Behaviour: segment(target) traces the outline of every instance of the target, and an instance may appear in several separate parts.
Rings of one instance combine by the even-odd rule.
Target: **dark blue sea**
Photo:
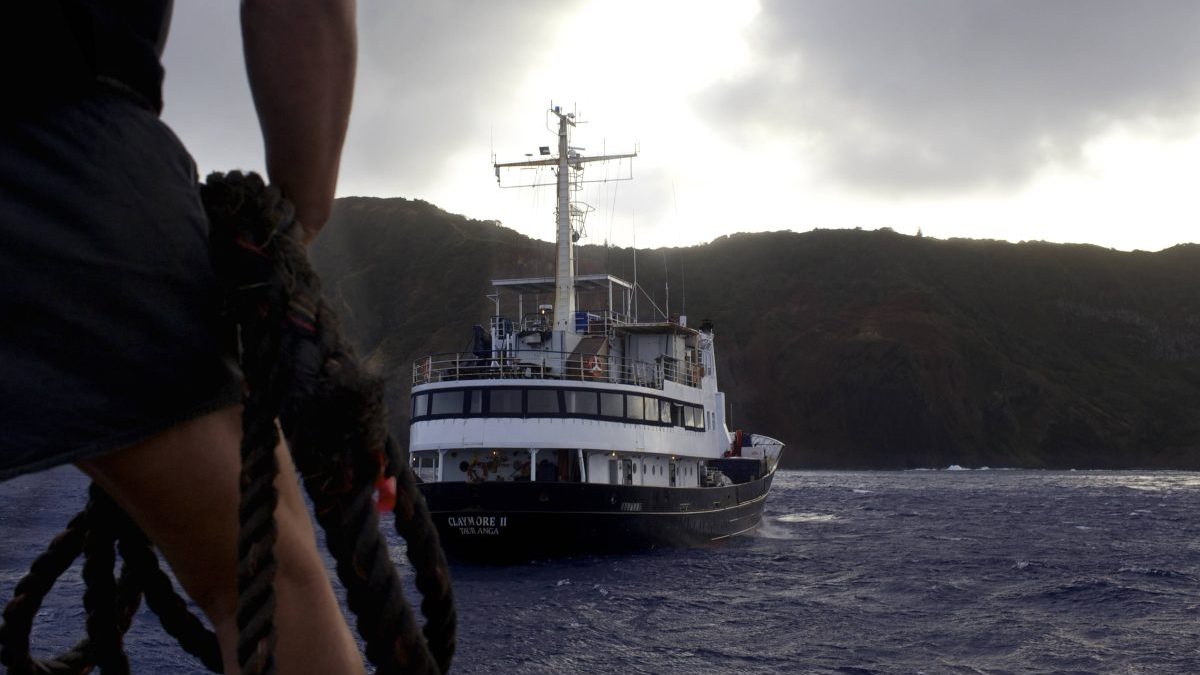
[[[898,472],[780,472],[768,501],[763,529],[715,548],[540,562],[502,568],[455,566],[461,625],[455,671],[462,673],[972,673],[1200,673],[1200,474],[1177,472],[1061,472],[1000,470]],[[69,468],[0,484],[0,595],[5,601],[35,555],[81,505],[86,481]],[[56,588],[40,616],[34,639],[41,656],[73,644],[83,633],[78,566]],[[135,672],[206,672],[165,637],[153,616],[143,611],[127,639]]]

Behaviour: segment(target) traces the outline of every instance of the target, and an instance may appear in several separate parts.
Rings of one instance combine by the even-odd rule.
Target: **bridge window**
[[[643,397],[639,395],[626,395],[626,417],[633,420],[640,420],[644,419],[644,404]]]
[[[522,390],[516,389],[492,389],[489,393],[489,405],[488,410],[490,414],[518,414],[522,413]]]
[[[428,405],[429,403],[427,394],[419,394],[413,397],[412,414],[413,418],[426,416],[428,413]]]
[[[527,405],[529,414],[558,414],[560,411],[558,395],[558,390],[554,389],[530,389],[527,394],[528,398]]]
[[[483,390],[475,389],[470,391],[470,397],[469,414],[476,415],[482,414],[483,410]]]
[[[644,419],[648,421],[657,421],[659,418],[659,408],[657,399],[652,397],[647,396],[645,399],[645,414]]]
[[[564,392],[565,404],[565,412],[569,415],[577,415],[594,416],[599,414],[599,409],[597,393],[593,391],[586,391],[568,390]]]
[[[452,391],[439,391],[432,394],[430,409],[430,414],[435,415],[461,415],[463,411],[464,392],[460,390]]]
[[[659,403],[659,420],[664,424],[671,424],[671,405],[669,401],[661,400]]]
[[[600,392],[600,415],[606,417],[624,417],[623,398],[621,394],[610,392]]]

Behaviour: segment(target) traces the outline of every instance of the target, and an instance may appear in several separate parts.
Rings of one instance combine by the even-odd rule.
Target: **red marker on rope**
[[[397,497],[396,480],[395,476],[380,476],[375,485],[375,490],[376,508],[381,513],[391,512],[395,507]]]

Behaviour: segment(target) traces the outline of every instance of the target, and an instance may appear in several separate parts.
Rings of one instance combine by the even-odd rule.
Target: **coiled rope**
[[[447,673],[456,647],[456,615],[448,567],[426,505],[397,443],[386,433],[381,382],[360,369],[320,293],[319,282],[308,261],[291,204],[255,174],[210,174],[201,191],[212,229],[214,263],[225,290],[229,311],[238,325],[247,394],[244,400],[238,574],[238,661],[243,673],[274,673],[274,620],[275,477],[279,469],[273,452],[282,428],[342,581],[370,662],[382,673]],[[13,675],[86,673],[98,666],[105,674],[130,671],[121,641],[143,596],[167,632],[209,669],[220,673],[222,664],[215,636],[190,612],[161,568],[147,538],[101,489],[92,484],[87,506],[32,564],[4,611],[0,634],[0,661]],[[29,639],[33,618],[54,582],[83,553],[87,637],[58,657],[40,661],[31,657]],[[396,479],[395,529],[404,539],[426,623],[419,628],[380,530],[372,493],[380,471]],[[119,577],[112,574],[117,552],[123,561]]]

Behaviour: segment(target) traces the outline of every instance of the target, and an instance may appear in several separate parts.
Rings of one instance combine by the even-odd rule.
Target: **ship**
[[[409,459],[449,557],[483,563],[509,563],[543,558],[713,544],[757,529],[785,444],[769,436],[729,428],[725,397],[718,386],[714,325],[707,320],[690,327],[687,317],[657,311],[650,320],[638,320],[635,284],[610,274],[578,274],[574,251],[588,207],[574,198],[584,180],[584,166],[594,162],[628,162],[631,178],[634,152],[588,156],[569,142],[577,115],[552,105],[547,114],[548,130],[557,134],[557,153],[547,146],[517,162],[493,162],[498,182],[507,170],[548,170],[545,184],[556,186],[556,259],[553,277],[493,279],[491,325],[475,324],[469,351],[426,355],[412,363]]]

